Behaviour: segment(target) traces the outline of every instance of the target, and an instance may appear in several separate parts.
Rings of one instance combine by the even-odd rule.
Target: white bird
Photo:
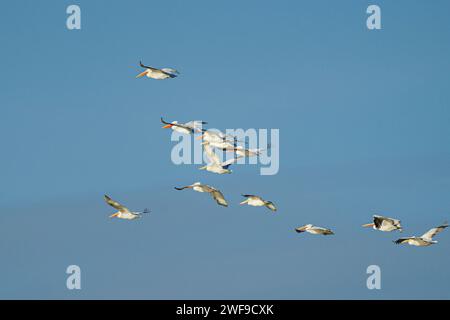
[[[161,80],[169,78],[173,78],[177,77],[179,73],[177,70],[169,68],[163,68],[161,69],[155,68],[148,66],[143,65],[140,61],[140,66],[146,69],[135,77],[137,78],[141,78],[140,77],[146,76],[153,79],[160,80]]]
[[[202,135],[196,138],[198,140],[203,139],[203,145],[207,144],[211,146],[211,147],[218,148],[224,150],[228,148],[234,148],[236,144],[237,140],[233,136],[227,135],[219,131],[217,132],[209,130],[205,130]]]
[[[333,235],[334,233],[330,229],[321,227],[313,226],[312,224],[308,224],[301,227],[296,228],[295,231],[298,233],[307,232],[312,234],[329,235]]]
[[[241,196],[248,198],[240,203],[240,205],[242,205],[246,204],[252,206],[264,206],[273,211],[277,211],[277,209],[274,204],[273,202],[264,200],[264,199],[258,196],[254,195],[243,195]]]
[[[119,211],[115,213],[109,216],[111,218],[115,217],[128,220],[133,220],[141,217],[143,213],[147,213],[150,212],[146,209],[142,212],[132,212],[127,208],[119,203],[113,200],[108,196],[104,194],[104,198],[106,202],[106,203],[118,210]]]
[[[438,242],[434,240],[432,240],[433,237],[443,230],[448,227],[448,223],[446,223],[442,225],[431,229],[421,236],[419,237],[416,236],[400,238],[400,239],[394,241],[394,243],[399,244],[407,244],[415,246],[429,246]]]
[[[161,116],[161,121],[164,125],[165,124],[162,128],[166,128],[164,129],[170,128],[175,131],[180,133],[187,134],[191,134],[198,133],[203,131],[203,129],[201,128],[203,124],[207,124],[206,122],[200,121],[192,121],[182,124],[177,121],[174,121],[170,123],[165,121]]]
[[[197,182],[193,184],[188,186],[182,187],[175,187],[176,190],[183,190],[187,188],[190,188],[198,192],[205,192],[210,193],[213,198],[217,203],[218,204],[226,207],[229,205],[228,204],[220,190],[208,185],[202,184],[199,182]]]
[[[237,160],[242,157],[235,157],[224,162],[221,162],[220,158],[219,157],[213,150],[209,144],[210,143],[207,143],[203,145],[203,146],[207,156],[210,161],[211,162],[207,165],[199,168],[201,170],[207,170],[207,171],[219,174],[229,174],[233,171],[229,168],[229,166],[237,161]]]
[[[363,227],[373,227],[373,229],[388,232],[396,230],[398,230],[402,233],[402,227],[400,223],[400,220],[392,218],[380,216],[378,215],[373,215],[373,223],[364,224]]]

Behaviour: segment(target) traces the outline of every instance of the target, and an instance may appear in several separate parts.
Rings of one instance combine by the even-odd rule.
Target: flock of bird
[[[265,149],[250,149],[237,145],[237,138],[218,132],[203,129],[203,125],[208,123],[201,121],[192,121],[185,123],[178,123],[178,121],[166,122],[162,117],[160,121],[164,124],[163,128],[167,129],[171,129],[179,133],[191,135],[200,134],[196,139],[202,139],[202,146],[210,162],[199,169],[218,174],[229,174],[233,172],[228,168],[239,159],[245,157],[259,156]],[[449,226],[445,223],[429,230],[421,236],[414,236],[399,238],[393,242],[397,244],[408,244],[414,246],[429,246],[438,242],[432,238]],[[385,232],[398,231],[402,232],[403,229],[399,220],[374,214],[372,223],[364,224],[363,227],[371,227],[376,230]],[[218,205],[227,207],[228,203],[221,191],[213,187],[199,182],[192,183],[194,184],[174,188],[179,191],[189,189],[202,193],[209,193]],[[145,76],[153,79],[160,80],[168,79],[177,77],[180,73],[176,70],[171,68],[164,68],[160,69],[144,65],[140,61],[140,66],[145,69],[135,77],[139,78]],[[143,212],[133,212],[105,194],[104,198],[107,204],[119,211],[109,216],[122,219],[133,220],[142,217],[142,215],[149,212],[146,208]],[[245,200],[239,204],[260,207],[265,207],[274,212],[278,210],[274,203],[256,195],[244,194]],[[295,229],[296,232],[301,233],[306,232],[317,235],[334,235],[333,230],[326,228],[307,224]],[[222,162],[219,156],[216,154],[215,149],[221,150],[225,152],[233,152],[234,156],[232,159]]]

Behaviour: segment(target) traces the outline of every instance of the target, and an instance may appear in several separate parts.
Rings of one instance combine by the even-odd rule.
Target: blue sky
[[[444,232],[437,237],[438,244],[427,248],[399,247],[390,242],[399,235],[360,228],[375,213],[400,218],[405,226],[404,235],[418,235],[450,218],[450,114],[448,1],[202,1],[22,1],[3,3],[0,18],[2,72],[0,76],[0,133],[2,137],[0,216],[0,298],[78,299],[82,298],[169,299],[226,298],[245,299],[373,299],[420,298],[449,299],[450,233]],[[169,131],[161,129],[160,118],[183,121],[202,118],[215,128],[280,128],[280,172],[274,176],[260,176],[258,166],[237,166],[231,175],[220,176],[197,170],[198,165],[176,166],[170,160],[171,143]],[[148,207],[153,213],[139,221],[122,221],[106,218],[114,211],[102,201],[105,193],[137,210]],[[173,191],[173,187],[197,181],[221,188],[231,205],[227,208],[217,206],[206,194]],[[145,64],[179,69],[181,77],[171,80],[135,79],[140,58]],[[265,208],[239,207],[240,193],[256,193],[276,203],[279,209],[275,215]],[[307,222],[332,228],[337,235],[328,238],[294,233],[294,228]],[[382,30],[370,31],[366,28],[366,7],[377,3],[382,9]],[[82,269],[82,290],[67,291],[65,268],[74,263]],[[66,28],[66,7],[78,3],[82,12],[82,30],[70,31]],[[382,290],[366,289],[367,265],[380,265],[382,273]]]

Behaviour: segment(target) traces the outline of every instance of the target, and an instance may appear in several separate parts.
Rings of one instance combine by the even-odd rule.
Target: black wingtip
[[[163,119],[162,115],[160,119],[163,124],[171,124],[167,122]]]

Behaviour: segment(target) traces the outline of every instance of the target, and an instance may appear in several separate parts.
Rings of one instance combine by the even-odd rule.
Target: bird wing
[[[169,75],[175,75],[175,76],[179,74],[179,73],[176,69],[168,68],[163,68],[159,70]]]
[[[230,144],[224,148],[223,149],[224,151],[231,152],[244,152],[248,150],[246,149],[245,149],[241,146],[235,146]]]
[[[223,167],[226,167],[236,162],[238,162],[236,161],[244,156],[238,156],[221,163],[222,168]]]
[[[389,218],[389,220],[393,225],[398,226],[400,225],[401,221],[397,219],[391,218]]]
[[[374,223],[376,228],[380,228],[381,227],[382,223],[385,219],[385,217],[377,215],[374,215],[373,218]]]
[[[143,64],[142,63],[140,60],[140,66],[143,68],[149,69],[153,71],[160,71],[162,70],[149,66],[147,66]]]
[[[164,120],[161,116],[161,122],[164,124],[170,125],[183,128],[189,130],[191,130],[192,132],[193,128],[192,127],[187,125],[187,124],[174,123],[170,123],[165,121]]]
[[[383,222],[387,223],[391,225],[398,225],[400,222],[400,220],[395,219],[387,217],[376,215],[373,216],[374,220],[374,223],[377,228],[380,228],[383,224]]]
[[[394,243],[399,244],[401,244],[407,242],[414,237],[405,237],[403,238],[399,238],[399,239],[394,241]]]
[[[306,230],[307,226],[305,225],[306,226],[298,227],[294,230],[298,233],[300,233]]]
[[[197,120],[193,121],[190,121],[186,123],[185,124],[185,125],[195,128],[197,128],[205,124],[207,124],[207,122],[202,121],[198,121]]]
[[[172,125],[174,124],[168,122],[163,119],[163,117],[160,118],[160,119],[163,124]]]
[[[259,198],[258,196],[254,195],[246,194],[242,194],[243,197],[250,198],[252,197]]]
[[[109,196],[105,195],[104,196],[106,203],[123,213],[131,213],[129,209],[117,202],[110,198]]]
[[[215,189],[211,192],[212,197],[215,199],[218,204],[227,207],[228,205],[228,204],[223,195],[219,190]]]
[[[266,207],[273,211],[277,211],[277,209],[273,202],[269,201],[267,201],[265,205]]]
[[[231,135],[225,134],[222,132],[218,130],[213,130],[209,129],[211,130],[206,130],[205,132],[207,135],[206,139],[203,139],[210,142],[218,142],[216,143],[223,142],[229,142],[229,143],[234,145],[235,139],[235,137]],[[231,140],[229,139],[227,138],[231,138]],[[238,140],[235,141],[238,142]]]
[[[222,134],[220,131],[219,133],[211,130],[207,130],[204,132],[203,139],[204,141],[209,142],[220,142],[224,140],[223,136],[222,138]]]
[[[201,121],[190,121],[184,124],[184,125],[192,130],[197,132],[201,132],[205,130],[205,129],[200,128],[205,124],[207,124],[207,122]]]
[[[447,225],[449,224],[444,224],[442,225],[431,229],[421,236],[421,238],[425,239],[430,240],[437,234],[442,231],[449,226]]]
[[[207,155],[207,156],[212,163],[217,165],[221,165],[221,162],[219,157],[213,150],[209,144],[204,144],[203,146],[205,151]]]
[[[314,229],[318,231],[324,235],[332,235],[334,234],[330,229],[322,227],[313,227]]]
[[[174,189],[179,190],[183,190],[187,188],[191,188],[191,186],[186,186],[182,187],[174,187]]]

